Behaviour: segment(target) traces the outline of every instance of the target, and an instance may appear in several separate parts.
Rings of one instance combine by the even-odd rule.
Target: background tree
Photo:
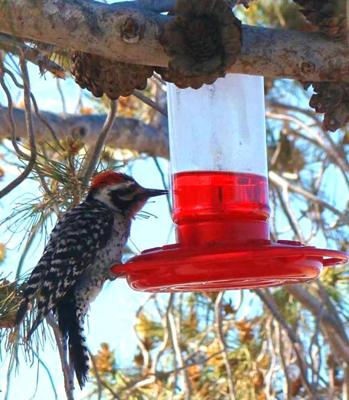
[[[249,25],[242,25],[230,16],[226,19],[227,8],[217,14],[216,33],[222,24],[231,24],[228,37],[223,39],[222,63],[213,71],[197,54],[202,54],[201,41],[185,42],[181,33],[191,30],[191,37],[207,37],[206,27],[194,23],[195,13],[188,16],[183,2],[142,0],[133,3],[108,5],[89,1],[66,2],[60,1],[21,2],[13,0],[1,0],[0,5],[0,83],[4,100],[0,106],[0,136],[2,140],[2,175],[14,164],[21,172],[14,181],[0,189],[0,196],[4,197],[13,190],[20,192],[22,183],[30,178],[39,189],[41,196],[16,208],[3,224],[22,231],[24,243],[15,276],[0,272],[0,337],[3,354],[11,352],[14,366],[19,348],[24,350],[29,360],[36,357],[49,330],[46,325],[28,344],[23,339],[24,332],[13,329],[13,321],[22,285],[25,284],[25,256],[36,237],[46,237],[50,219],[60,218],[63,212],[81,200],[90,177],[96,169],[116,168],[141,157],[168,158],[166,109],[164,80],[176,82],[180,87],[197,86],[215,79],[226,71],[265,75],[270,195],[274,216],[273,237],[295,239],[309,244],[315,240],[327,246],[348,250],[349,146],[347,89],[348,71],[346,4],[345,0],[307,1],[268,0],[231,2],[236,16]],[[89,394],[107,398],[242,399],[349,399],[348,267],[326,270],[318,281],[311,284],[253,291],[151,295],[134,316],[138,347],[131,365],[120,365],[113,343],[103,343],[99,352],[92,357],[92,380]],[[86,108],[82,100],[75,115],[40,112],[31,91],[27,62],[38,65],[42,73],[53,74],[58,82],[72,70],[78,83],[102,98]],[[216,56],[216,43],[203,42],[209,59]],[[113,124],[103,124],[115,118],[109,99],[118,98],[118,116]],[[63,365],[67,396],[73,396],[67,377],[68,367]],[[200,74],[195,76],[191,62],[200,59]],[[61,350],[55,320],[48,319]],[[194,3],[198,14],[210,2]],[[21,105],[13,98],[18,89],[24,100]],[[180,15],[185,24],[178,27],[174,21]],[[180,53],[186,46],[194,49],[189,55]],[[306,106],[310,97],[310,104],[322,117]],[[167,33],[175,31],[177,43]],[[235,37],[231,48],[226,40]],[[5,251],[1,245],[0,262]]]

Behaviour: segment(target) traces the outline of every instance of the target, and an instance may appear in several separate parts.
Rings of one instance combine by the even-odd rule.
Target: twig
[[[64,95],[61,84],[61,81],[58,79],[56,79],[56,81],[57,89],[61,98],[62,106],[62,108],[63,114],[67,114],[67,110],[66,103]]]
[[[47,127],[53,138],[58,147],[60,147],[63,151],[64,149],[60,143],[55,131],[54,130],[51,125],[48,121],[40,112],[34,95],[31,92],[31,98],[36,116],[37,116],[42,123]],[[9,69],[5,68],[4,67],[4,72],[9,75],[14,83],[18,88],[23,89],[23,85],[18,82],[14,74]]]
[[[316,392],[314,388],[307,379],[306,366],[300,346],[301,346],[301,342],[297,335],[288,325],[281,314],[271,294],[266,290],[256,289],[255,292],[262,301],[267,307],[273,316],[280,324],[286,332],[293,346],[295,353],[297,357],[298,363],[301,373],[302,380],[309,394],[311,399],[316,399]]]
[[[310,142],[311,143],[325,151],[328,156],[339,168],[347,184],[349,184],[349,179],[347,173],[349,170],[349,166],[344,153],[336,144],[333,140],[331,136],[325,133],[319,121],[311,111],[305,110],[299,107],[284,104],[276,102],[269,102],[270,106],[276,108],[280,108],[283,110],[299,112],[314,120],[318,128],[318,129],[312,129],[297,117],[282,113],[283,114],[267,111],[265,115],[269,118],[290,122],[288,123],[294,123],[300,128],[306,131],[311,136],[304,135],[298,130],[293,130],[287,134],[298,137]],[[314,136],[316,137],[309,137]]]
[[[119,396],[118,395],[112,387],[104,380],[101,381],[101,382],[104,387],[111,393],[113,400],[119,400]]]
[[[227,380],[229,391],[229,397],[231,400],[235,400],[236,398],[235,390],[232,371],[229,361],[228,355],[228,351],[224,336],[222,320],[222,307],[221,307],[224,294],[223,290],[222,292],[219,292],[215,301],[215,316],[217,332],[218,337],[222,350],[223,357],[226,370]]]
[[[158,171],[160,175],[163,186],[164,189],[168,189],[168,185],[167,185],[164,173],[157,158],[158,157],[152,157],[153,160]],[[168,192],[166,194],[166,198],[169,212],[171,215],[172,211],[172,208],[170,198],[170,193]]]
[[[93,354],[89,351],[89,355],[90,355],[94,370],[97,376],[98,373],[99,379],[98,381],[97,379],[97,383],[98,387],[100,385],[102,386],[109,391],[112,396],[112,399],[114,400],[118,400],[120,399],[118,394],[115,391],[109,384],[109,383],[100,377],[95,361]],[[103,394],[99,387],[98,388],[98,395],[101,395],[101,397],[98,398],[100,399],[104,398],[102,397]],[[87,395],[86,398],[90,398],[91,396],[92,395]],[[91,392],[94,393],[95,393],[95,391]]]
[[[26,167],[22,173],[5,187],[5,188],[0,191],[0,198],[5,196],[19,185],[25,180],[32,170],[35,164],[37,154],[36,151],[35,138],[32,118],[30,98],[30,86],[28,72],[25,59],[22,55],[20,58],[20,64],[22,72],[23,77],[24,91],[24,97],[26,124],[28,134],[29,138],[30,150],[30,158],[28,163]]]
[[[310,342],[309,347],[309,351],[308,351],[310,358],[310,362],[312,374],[312,382],[313,386],[318,387],[319,385],[320,374],[321,368],[321,352],[319,343],[319,339],[320,327],[319,320],[315,320],[315,329]],[[314,350],[316,345],[317,351]]]
[[[302,128],[312,136],[314,135],[315,139],[303,135],[298,131],[292,132],[292,135],[296,135],[317,145],[323,148],[329,153],[335,162],[338,157],[342,164],[342,168],[348,172],[349,165],[344,155],[344,151],[337,146],[332,137],[325,132],[319,120],[314,112],[293,105],[280,103],[276,101],[270,101],[266,103],[272,108],[280,109],[283,111],[300,113],[313,120],[318,129],[314,130],[298,118],[284,113],[280,114],[269,111],[267,111],[266,116],[270,118],[284,120],[295,123],[300,128]],[[324,142],[326,141],[330,144],[328,145]],[[338,154],[341,153],[341,156]]]
[[[269,349],[270,355],[270,359],[268,371],[266,372],[265,377],[264,390],[267,396],[267,400],[272,400],[271,396],[273,391],[272,383],[277,363],[277,356],[274,341],[275,340],[273,336],[274,327],[276,324],[271,315],[267,320],[265,325],[266,335],[267,348]]]
[[[324,308],[322,303],[316,297],[311,294],[300,285],[291,285],[287,287],[287,291],[298,301],[312,313],[320,322],[320,326],[323,332],[326,336],[332,348],[332,350],[337,357],[349,364],[349,348],[348,339],[344,336],[343,338],[343,328],[342,324],[338,325],[336,318]]]
[[[173,313],[171,307],[169,314],[168,313],[169,328],[172,344],[179,367],[182,368],[185,366],[182,354],[179,343],[179,339],[177,333],[176,325]],[[184,367],[183,371],[184,385],[184,400],[191,400],[191,386],[187,371]],[[170,297],[174,297],[174,293],[171,293]]]
[[[135,89],[133,93],[134,96],[149,106],[153,108],[160,113],[166,117],[167,117],[167,110],[163,108],[158,104],[148,97],[143,94],[141,90]]]
[[[84,169],[83,184],[87,186],[90,179],[95,169],[97,164],[104,145],[106,140],[114,121],[116,115],[117,105],[116,101],[110,100],[110,109],[103,127],[99,135],[94,149],[91,155],[86,162],[87,164]]]
[[[57,146],[62,150],[64,150],[64,149],[59,140],[54,129],[53,128],[47,120],[40,112],[35,98],[33,94],[31,94],[31,98],[35,112],[36,115],[39,119],[48,129]]]
[[[143,340],[138,333],[137,329],[134,329],[138,343],[137,343],[141,351],[143,359],[143,372],[147,372],[149,367],[150,361],[151,359],[149,349],[147,349]],[[139,318],[139,316],[143,310],[143,309],[146,304],[154,295],[152,294],[141,304],[136,313],[136,318]]]
[[[147,372],[149,368],[150,361],[151,359],[149,350],[146,347],[144,342],[136,330],[135,330],[137,341],[137,343],[140,349],[143,359],[143,372]]]
[[[140,380],[133,381],[127,384],[127,386],[120,390],[126,392],[125,396],[133,390],[140,387],[148,385],[155,382],[158,373],[157,369],[157,365],[162,355],[168,347],[168,343],[170,336],[170,320],[169,316],[173,305],[174,297],[173,295],[170,295],[168,301],[165,313],[162,317],[162,321],[164,329],[164,335],[162,344],[159,350],[155,356],[152,363],[150,371],[147,375]],[[187,367],[184,365],[180,368],[175,368],[168,373],[167,376],[177,372],[185,369]],[[145,301],[147,301],[154,296],[152,295]],[[157,306],[159,313],[161,312]],[[164,374],[162,371],[162,375]]]
[[[146,376],[146,377],[140,380],[133,384],[131,388],[129,388],[129,391],[131,391],[142,388],[142,387],[147,386],[152,384],[156,381],[156,377],[154,376]]]
[[[286,197],[288,194],[287,188],[283,188],[282,192],[281,192],[279,187],[275,186],[275,189],[279,199],[280,204],[286,216],[291,227],[295,234],[296,238],[302,242],[304,242],[304,238],[302,232],[296,219],[292,212],[292,211]]]
[[[331,135],[327,134],[322,130],[319,131],[321,132],[317,134],[317,139],[320,144],[325,148],[329,157],[338,167],[342,173],[344,179],[349,187],[349,178],[348,174],[349,170],[349,164],[347,160],[346,154],[343,149],[340,148],[332,139]],[[330,144],[328,145],[325,144],[324,140],[325,140]]]
[[[292,400],[291,395],[290,388],[291,384],[289,374],[287,368],[287,363],[285,359],[284,350],[284,344],[282,336],[282,332],[280,328],[280,323],[277,323],[276,328],[278,345],[280,360],[281,360],[281,364],[285,379],[285,387],[284,391],[286,392],[286,399],[288,400]]]
[[[336,324],[337,328],[341,335],[345,340],[348,340],[347,334],[343,326],[343,324],[339,316],[336,308],[333,304],[325,288],[321,282],[322,281],[317,281],[316,284],[317,288],[317,292],[320,298],[323,305],[325,305],[328,311],[336,322]]]
[[[71,378],[71,374],[70,367],[67,360],[67,350],[64,344],[64,339],[58,326],[56,322],[50,313],[46,318],[47,323],[50,325],[54,333],[55,339],[59,353],[64,380],[65,392],[66,392],[67,400],[74,400],[74,394],[73,396],[74,388],[74,383]]]
[[[209,356],[204,358],[204,357],[198,361],[190,362],[190,366],[197,366],[205,364],[212,359],[222,354],[223,352],[223,350],[219,350],[219,351],[213,353]],[[188,367],[185,365],[182,367],[178,367],[178,368],[167,371],[161,372],[161,375],[166,377],[174,373],[179,372]],[[186,360],[186,362],[190,361],[195,355],[196,354],[191,354]]]
[[[322,128],[321,122],[314,111],[309,109],[305,109],[301,107],[290,104],[285,104],[278,101],[274,99],[266,99],[266,105],[271,108],[280,109],[284,111],[292,111],[303,114],[312,119],[316,125],[320,128]]]
[[[319,204],[328,209],[334,214],[338,216],[344,220],[349,222],[349,216],[347,216],[336,208],[327,202],[314,195],[314,194],[299,186],[291,183],[273,171],[269,171],[269,176],[270,180],[276,185],[281,187],[285,187],[289,190],[302,196],[306,199]]]
[[[162,379],[167,378],[171,375],[182,371],[188,367],[185,363],[182,367],[175,368],[168,371],[162,371],[159,373],[158,371],[150,372],[144,377],[140,380],[133,381],[129,383],[126,387],[120,390],[121,393],[127,390],[127,394],[134,389],[140,387],[139,384],[140,382],[142,387],[144,386],[154,382],[159,375]],[[190,362],[190,366],[197,366],[205,364],[210,360],[222,354],[223,350],[221,350],[211,354],[207,357],[200,360],[201,361]],[[186,361],[189,361],[193,356],[192,354]],[[102,383],[105,387],[105,383],[103,380]]]
[[[18,147],[16,133],[16,126],[13,115],[13,104],[11,95],[9,90],[4,80],[4,74],[6,70],[1,65],[0,68],[0,83],[5,93],[7,99],[8,109],[8,114],[10,125],[11,139],[12,145],[19,157],[26,159],[28,156]]]
[[[157,365],[161,357],[165,351],[168,345],[169,337],[169,314],[172,307],[173,299],[170,295],[165,313],[166,314],[162,317],[162,321],[164,333],[162,345],[160,346],[159,350],[155,356],[152,363],[151,370],[152,373],[155,374],[157,373]]]
[[[266,117],[279,120],[286,121],[290,123],[295,123],[298,127],[311,134],[312,133],[312,129],[306,124],[305,123],[294,116],[293,116],[286,114],[281,114],[273,112],[267,111],[266,113]]]

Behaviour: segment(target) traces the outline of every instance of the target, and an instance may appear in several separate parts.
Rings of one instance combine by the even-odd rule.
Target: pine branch
[[[56,63],[52,61],[46,56],[42,54],[39,50],[28,46],[15,39],[14,37],[8,35],[0,34],[0,48],[8,52],[18,56],[24,54],[25,59],[38,66],[41,72],[43,73],[47,71],[51,72],[55,77],[59,78],[64,79],[65,75],[65,71],[61,66]]]

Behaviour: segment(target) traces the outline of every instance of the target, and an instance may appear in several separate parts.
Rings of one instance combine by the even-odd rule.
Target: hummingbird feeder
[[[286,240],[272,241],[270,237],[266,145],[263,77],[229,74],[223,79],[219,79],[212,85],[205,85],[199,90],[179,89],[172,84],[168,85],[168,104],[171,166],[172,170],[173,220],[176,225],[177,243],[147,250],[123,264],[113,267],[113,272],[126,277],[130,286],[136,290],[157,292],[192,291],[213,291],[274,286],[304,282],[317,278],[323,267],[348,262],[348,256],[342,252],[306,246],[299,242]]]

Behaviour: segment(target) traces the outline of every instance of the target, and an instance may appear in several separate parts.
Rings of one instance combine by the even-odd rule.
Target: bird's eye
[[[115,192],[122,196],[125,195],[129,194],[135,191],[134,190],[134,189],[129,187],[125,187],[127,188],[117,189],[113,191]]]
[[[134,197],[134,193],[133,192],[129,192],[127,193],[123,193],[125,194],[118,193],[119,200],[120,199],[126,201],[132,201]]]
[[[134,199],[136,191],[134,185],[130,186],[128,186],[120,188],[115,189],[111,191],[111,197],[115,199],[116,198],[117,198],[123,201],[131,201]]]

